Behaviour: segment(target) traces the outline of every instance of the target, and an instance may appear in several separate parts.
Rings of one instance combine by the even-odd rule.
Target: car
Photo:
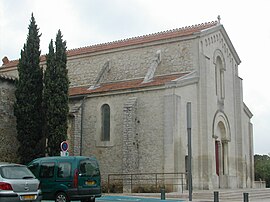
[[[19,164],[3,162],[0,162],[0,202],[15,202],[21,201],[30,202],[37,202],[42,200],[42,193],[40,187],[40,182],[27,167],[27,166]]]
[[[42,195],[44,200],[53,200],[57,202],[68,202],[72,200],[79,200],[82,202],[95,202],[95,197],[101,197],[101,179],[98,161],[94,156],[89,157],[85,156],[56,156],[52,157],[44,157],[36,159],[29,163],[28,167],[36,177],[40,180],[41,184]]]

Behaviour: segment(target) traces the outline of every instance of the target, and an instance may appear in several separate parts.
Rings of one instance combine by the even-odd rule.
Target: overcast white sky
[[[221,17],[221,22],[224,26],[242,62],[239,67],[239,76],[243,79],[244,101],[254,115],[252,119],[254,126],[254,145],[255,153],[260,154],[270,154],[270,96],[269,92],[270,70],[268,60],[270,56],[270,0],[208,0],[0,0],[0,59],[6,56],[11,60],[20,58],[20,52],[26,40],[31,13],[33,12],[41,34],[40,42],[42,54],[48,53],[48,45],[51,39],[55,40],[58,29],[62,31],[63,37],[67,42],[68,49],[76,48],[152,33],[216,20],[219,14]]]

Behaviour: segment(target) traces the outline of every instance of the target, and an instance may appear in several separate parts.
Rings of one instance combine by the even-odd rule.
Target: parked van
[[[28,167],[33,173],[40,181],[42,194],[43,195],[42,199],[47,200],[52,200],[64,202],[68,202],[72,200],[81,200],[81,202],[94,202],[96,197],[101,197],[101,180],[99,166],[97,161],[95,157],[75,156],[56,156],[54,157],[45,157],[36,159],[29,163]]]

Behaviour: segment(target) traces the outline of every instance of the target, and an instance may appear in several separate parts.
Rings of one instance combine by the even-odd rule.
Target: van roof
[[[47,156],[49,157],[44,157],[38,158],[33,160],[32,162],[43,160],[51,160],[66,159],[77,159],[79,160],[88,158],[93,159],[97,159],[93,156]]]

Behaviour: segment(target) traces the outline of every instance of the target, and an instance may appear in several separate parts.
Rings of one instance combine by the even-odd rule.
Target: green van
[[[54,157],[45,157],[36,159],[29,163],[28,167],[33,173],[40,181],[42,194],[43,195],[42,199],[47,200],[54,200],[57,202],[68,202],[72,200],[81,200],[81,202],[95,202],[95,197],[101,197],[101,180],[99,166],[97,161],[95,157],[75,156],[56,156]]]

